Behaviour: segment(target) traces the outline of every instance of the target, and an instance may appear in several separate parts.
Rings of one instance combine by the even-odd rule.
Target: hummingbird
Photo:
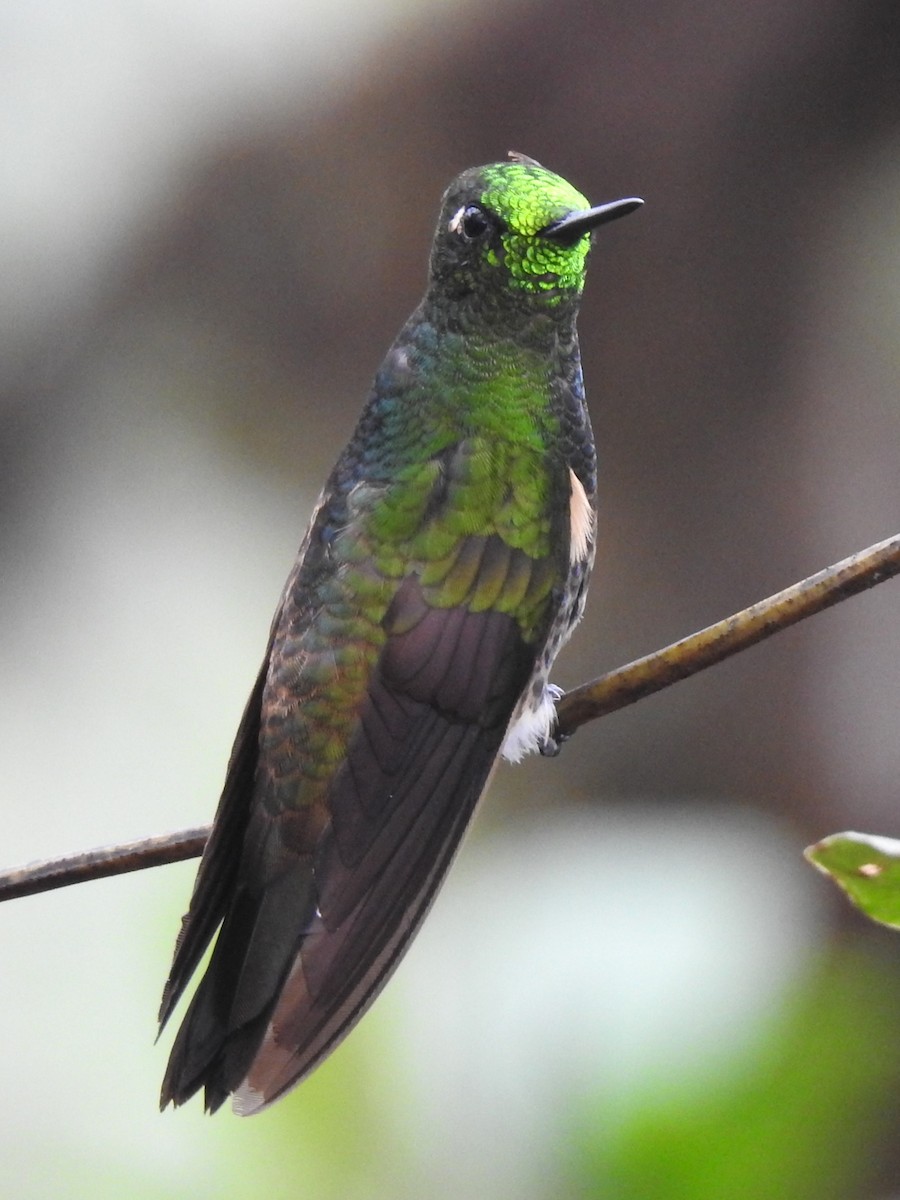
[[[264,660],[238,728],[218,808],[174,953],[159,1015],[162,1030],[217,930],[218,939],[174,1042],[162,1088],[161,1106],[182,1104],[203,1087],[206,1110],[215,1112],[230,1095],[237,1114],[256,1114],[298,1084],[331,1052],[367,1010],[402,958],[440,888],[500,754],[515,762],[529,751],[555,752],[555,702],[561,693],[548,680],[553,661],[582,615],[594,554],[596,454],[585,398],[576,323],[593,230],[640,207],[637,197],[592,207],[572,185],[523,154],[466,171],[446,189],[433,242],[426,292],[379,368],[355,430],[324,486],[272,622]]]

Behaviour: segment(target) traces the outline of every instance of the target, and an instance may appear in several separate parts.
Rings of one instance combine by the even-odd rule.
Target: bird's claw
[[[539,752],[542,756],[552,758],[558,756],[563,744],[568,740],[571,735],[566,734],[562,734],[557,731],[553,734],[550,734],[540,742],[538,748]]]

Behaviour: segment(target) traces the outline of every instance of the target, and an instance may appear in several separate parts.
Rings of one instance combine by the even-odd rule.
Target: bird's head
[[[471,169],[458,176],[445,193],[431,257],[431,289],[457,303],[467,298],[505,297],[520,308],[551,308],[577,299],[582,291],[592,231],[601,225],[631,212],[643,204],[639,198],[629,198],[593,207],[574,187],[533,160],[515,153],[509,161]]]

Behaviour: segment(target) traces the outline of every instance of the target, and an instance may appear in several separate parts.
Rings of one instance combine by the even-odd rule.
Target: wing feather
[[[196,878],[188,912],[183,918],[168,979],[165,986],[159,1015],[160,1027],[164,1027],[212,938],[225,915],[237,875],[249,807],[253,792],[253,783],[258,751],[261,700],[265,683],[268,652],[242,716],[227,769],[226,780],[213,825]]]

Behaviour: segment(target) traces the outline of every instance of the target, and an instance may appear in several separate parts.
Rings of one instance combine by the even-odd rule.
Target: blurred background
[[[304,5],[272,0],[88,0],[78,5],[7,0],[0,22],[0,753],[3,762],[2,859],[9,864],[198,824],[212,817],[235,728],[264,648],[269,621],[321,481],[350,431],[380,358],[420,294],[441,191],[458,170],[521,150],[566,176],[596,203],[638,193],[645,210],[599,236],[579,328],[602,470],[599,562],[586,619],[555,677],[567,687],[707,624],[897,530],[900,426],[900,9],[894,0],[605,0],[405,1]],[[558,759],[503,768],[445,891],[395,982],[346,1045],[291,1097],[257,1120],[155,1110],[171,1032],[154,1047],[156,1007],[196,864],[188,863],[9,903],[0,907],[0,1184],[12,1196],[445,1200],[889,1200],[900,1195],[900,940],[858,918],[801,859],[804,844],[844,827],[899,835],[900,589],[879,587],[713,670],[581,731]]]

